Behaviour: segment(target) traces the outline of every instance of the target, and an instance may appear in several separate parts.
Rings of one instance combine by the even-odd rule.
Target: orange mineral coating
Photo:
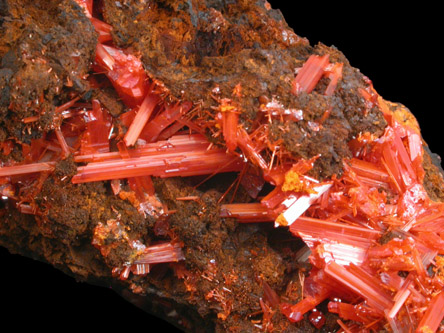
[[[256,119],[250,123],[242,120],[244,110],[236,103],[245,93],[238,84],[230,97],[219,99],[215,117],[208,123],[203,115],[211,113],[190,100],[173,100],[166,88],[147,73],[138,56],[113,44],[110,25],[93,16],[93,1],[78,1],[99,35],[93,68],[96,73],[103,73],[126,107],[126,113],[115,119],[97,99],[81,105],[79,95],[54,110],[63,126],[55,126],[43,137],[23,145],[23,163],[0,166],[0,189],[3,196],[17,200],[15,187],[36,176],[42,184],[59,162],[72,158],[76,170],[71,182],[75,184],[110,180],[113,193],[133,204],[142,215],[155,218],[158,234],[169,240],[147,244],[121,225],[119,217],[98,223],[94,230],[92,243],[106,260],[118,246],[127,246],[128,262],[112,268],[112,275],[126,281],[131,274],[144,276],[149,273],[152,265],[187,260],[180,237],[167,228],[168,215],[175,214],[158,198],[153,178],[213,176],[220,173],[236,172],[240,175],[234,187],[236,192],[244,177],[261,178],[256,193],[246,202],[220,204],[219,218],[232,219],[241,223],[274,222],[276,227],[285,227],[293,236],[301,239],[309,250],[310,273],[301,283],[303,291],[298,301],[281,298],[267,283],[263,282],[264,297],[257,301],[266,331],[273,329],[273,316],[278,310],[292,323],[302,321],[307,312],[310,323],[320,330],[326,319],[316,306],[328,300],[328,310],[342,318],[337,322],[346,331],[378,330],[388,326],[396,333],[403,326],[413,327],[418,332],[436,332],[444,316],[444,285],[442,256],[444,252],[444,204],[432,201],[424,187],[424,149],[416,122],[398,110],[394,112],[370,85],[358,92],[370,110],[377,107],[387,124],[382,134],[360,133],[347,143],[352,155],[342,160],[342,174],[319,179],[310,175],[320,154],[308,158],[296,157],[278,140],[272,140],[272,119],[282,119],[281,132],[291,131],[286,126],[304,120],[302,110],[286,109],[277,102],[262,98]],[[298,70],[290,85],[292,97],[312,94],[322,80],[327,81],[322,97],[332,97],[343,77],[344,63],[331,63],[329,54],[319,55],[311,54]],[[205,301],[218,303],[218,320],[227,321],[232,312],[231,290],[225,286],[206,293]],[[327,106],[316,121],[308,122],[312,134],[319,132],[331,116],[332,108]],[[17,207],[24,214],[38,215],[32,198],[27,202],[18,202]],[[179,265],[174,268],[186,282],[188,290],[194,290],[192,274]],[[217,268],[213,267],[201,273],[206,281],[214,281]],[[201,203],[199,195],[177,197],[175,201]],[[7,157],[12,151],[12,145],[7,141],[0,146]],[[40,117],[31,116],[23,119],[26,124],[35,123]],[[260,195],[265,181],[271,187],[268,193]],[[224,23],[219,19],[217,29],[223,29]],[[124,191],[121,187],[121,181],[129,185]],[[233,273],[226,281],[238,279]],[[220,16],[213,12],[215,20]]]

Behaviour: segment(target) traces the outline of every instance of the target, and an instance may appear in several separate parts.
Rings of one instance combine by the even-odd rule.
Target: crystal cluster
[[[219,106],[214,110],[216,115],[212,122],[202,122],[195,116],[200,107],[190,101],[169,99],[167,88],[147,74],[140,59],[129,51],[113,45],[110,25],[93,16],[93,2],[78,0],[99,35],[93,71],[104,74],[108,81],[102,83],[91,76],[90,85],[98,89],[109,83],[129,110],[115,120],[96,98],[84,104],[77,95],[55,110],[56,120],[52,129],[42,137],[22,146],[24,160],[0,167],[0,188],[2,195],[15,202],[19,210],[25,214],[42,215],[33,199],[45,180],[55,170],[57,162],[73,157],[78,170],[71,180],[74,184],[109,180],[115,196],[130,200],[140,213],[159,219],[174,213],[157,197],[152,178],[204,176],[208,178],[220,173],[231,172],[239,173],[236,189],[241,183],[254,201],[220,205],[220,217],[236,219],[240,223],[274,223],[276,227],[286,228],[305,243],[298,260],[311,264],[310,274],[303,280],[303,297],[296,305],[285,302],[264,282],[264,297],[259,300],[263,315],[262,328],[271,331],[273,311],[280,311],[291,322],[300,322],[307,312],[309,321],[317,328],[324,326],[325,318],[315,307],[328,300],[328,310],[338,315],[338,324],[344,332],[367,332],[388,328],[396,332],[407,332],[414,328],[419,332],[436,332],[444,316],[444,237],[444,204],[432,201],[424,188],[423,149],[419,129],[415,124],[405,122],[391,111],[389,104],[380,97],[369,82],[367,88],[358,92],[369,108],[378,108],[388,124],[382,136],[377,137],[366,131],[348,143],[353,156],[343,160],[343,174],[320,180],[309,175],[320,155],[310,159],[296,158],[278,142],[272,142],[269,135],[271,119],[278,118],[288,122],[296,122],[302,119],[301,111],[285,109],[276,101],[263,101],[258,112],[263,116],[248,130],[240,121],[241,110],[235,99],[214,97]],[[126,280],[131,273],[135,275],[148,275],[152,265],[186,260],[179,235],[165,230],[171,241],[149,244],[132,238],[116,218],[99,223],[95,229],[92,243],[106,260],[112,250],[124,243],[131,250],[126,263],[112,268],[113,275]],[[331,61],[327,55],[311,55],[297,71],[292,86],[292,95],[311,94],[321,80],[327,81],[323,94],[331,97],[342,77],[343,63]],[[311,123],[312,131],[318,131],[329,116],[331,110],[327,109],[322,117]],[[222,302],[224,296],[215,292],[207,295],[207,299]],[[5,157],[11,153],[10,144],[6,140],[1,147]],[[218,316],[223,319],[230,315],[230,308],[227,304]],[[243,95],[242,86],[238,84],[231,97]],[[262,197],[260,193],[266,182],[273,188]],[[16,194],[28,184],[34,184],[31,192]],[[36,116],[23,119],[23,123],[32,123],[40,119]],[[131,192],[123,191],[121,185],[124,180],[130,185]],[[200,197],[184,197],[176,199],[200,201]],[[208,134],[217,141],[208,141]],[[257,181],[242,181],[249,178]]]

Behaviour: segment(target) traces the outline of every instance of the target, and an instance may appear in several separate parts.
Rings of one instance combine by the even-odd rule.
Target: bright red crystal
[[[391,319],[395,318],[398,313],[411,293],[410,288],[412,287],[413,283],[412,275],[409,275],[409,277],[403,281],[403,283],[401,287],[396,294],[393,299],[395,303],[391,309],[389,310],[391,311],[386,311],[386,313],[387,317]]]
[[[293,83],[292,93],[296,95],[302,92],[310,93],[315,87],[318,82],[321,78],[324,73],[326,67],[329,63],[329,55],[327,54],[323,56],[311,55],[307,61],[299,71]]]
[[[147,175],[148,176],[141,176],[128,178],[127,180],[131,190],[134,192],[137,200],[132,200],[133,205],[144,215],[148,214],[156,217],[163,212],[163,205],[159,202],[155,196],[155,191],[153,183],[151,177]],[[117,144],[121,158],[123,159],[127,159],[131,157],[131,153],[123,141],[119,141]]]
[[[191,109],[192,104],[188,102],[184,102],[186,103],[171,105],[167,105],[163,111],[158,114],[150,121],[146,125],[143,129],[141,133],[140,138],[148,142],[155,142],[159,137],[164,130],[174,123]],[[176,133],[175,131],[172,131],[171,135],[167,133],[167,137],[170,137]],[[179,127],[178,126],[177,131],[185,125],[178,123]]]
[[[240,222],[269,222],[274,220],[269,211],[265,206],[260,203],[247,203],[243,204],[226,204],[221,206],[221,217],[229,217],[236,218]]]
[[[116,246],[127,246],[130,258],[113,269],[114,275],[126,280],[130,274],[146,275],[153,264],[185,260],[181,245],[167,229],[167,206],[157,199],[151,176],[162,177],[213,175],[224,172],[240,172],[235,189],[241,184],[256,202],[221,204],[220,218],[235,218],[239,223],[274,222],[276,226],[286,226],[293,235],[302,239],[306,245],[295,257],[312,265],[310,273],[301,284],[303,292],[298,303],[290,304],[263,280],[264,297],[258,301],[263,313],[263,326],[271,331],[273,313],[280,310],[292,322],[299,322],[308,312],[310,321],[318,330],[326,320],[316,308],[321,302],[338,297],[346,302],[330,301],[327,309],[352,324],[337,321],[346,332],[382,329],[387,323],[395,333],[409,326],[422,333],[436,331],[444,316],[444,246],[444,204],[432,202],[422,184],[424,179],[422,140],[417,129],[400,121],[367,81],[368,87],[357,91],[365,102],[364,115],[374,108],[379,108],[388,124],[383,135],[376,137],[368,132],[359,134],[348,143],[353,157],[343,161],[343,175],[320,181],[307,175],[320,155],[308,159],[296,158],[288,153],[280,142],[271,142],[269,132],[272,121],[278,119],[285,123],[304,121],[304,110],[286,109],[276,98],[260,100],[259,116],[250,127],[240,121],[242,111],[230,98],[218,99],[213,129],[190,116],[198,107],[190,102],[170,99],[161,84],[149,78],[139,58],[112,45],[111,26],[92,16],[92,0],[76,0],[90,18],[99,36],[93,70],[105,74],[129,111],[114,119],[95,98],[91,104],[79,103],[81,96],[70,95],[71,100],[55,108],[55,120],[51,132],[22,146],[23,164],[0,166],[0,190],[3,196],[16,199],[16,183],[26,183],[39,189],[49,173],[54,171],[57,162],[73,154],[75,163],[87,163],[77,166],[77,173],[72,179],[73,183],[112,180],[111,185],[114,194],[135,204],[143,215],[158,209],[155,235],[173,239],[147,245],[130,235],[117,219],[98,222],[94,230],[93,244],[105,258]],[[327,79],[324,96],[333,96],[342,78],[343,63],[329,63],[330,55],[311,55],[299,70],[292,84],[292,95],[311,94],[322,78]],[[206,296],[207,300],[216,300],[224,305],[218,317],[225,320],[232,309],[223,292],[214,288]],[[318,117],[306,123],[315,134],[332,118],[332,107],[327,106]],[[23,214],[37,214],[33,192],[29,191],[29,200],[16,203]],[[9,156],[16,142],[9,140],[0,144],[4,155]],[[274,188],[263,197],[259,196],[266,181]],[[200,202],[199,196],[189,195],[176,200]],[[220,140],[210,144],[206,137],[208,129]],[[35,123],[41,116],[32,116],[22,119],[25,124]],[[237,85],[231,97],[242,98],[241,87]],[[90,78],[92,88],[99,89],[103,83]]]
[[[257,204],[231,204],[222,206],[221,217],[235,217],[240,222],[259,222],[275,219],[278,224],[290,226],[290,231],[304,240],[311,250],[310,262],[318,269],[332,279],[337,286],[332,290],[327,291],[319,279],[311,284],[325,291],[310,294],[295,305],[281,303],[281,310],[292,322],[303,319],[303,314],[311,310],[330,295],[350,299],[350,304],[330,302],[330,311],[337,313],[345,320],[351,320],[373,326],[386,320],[394,331],[399,331],[403,325],[418,326],[423,330],[428,327],[435,331],[444,314],[432,302],[426,313],[419,311],[431,293],[439,294],[443,284],[432,282],[437,279],[427,271],[437,253],[442,253],[444,244],[441,232],[444,221],[442,204],[432,203],[421,184],[424,174],[421,164],[423,151],[419,135],[409,127],[403,127],[389,112],[381,99],[370,89],[367,96],[373,105],[380,104],[390,125],[379,139],[364,134],[350,143],[355,157],[344,162],[344,176],[330,182],[320,183],[304,177],[304,173],[311,168],[309,163],[305,169],[285,168],[273,174],[260,153],[263,148],[245,130],[239,129],[238,145],[252,163],[260,167],[276,187]],[[312,56],[300,71],[295,81],[296,93],[311,91],[321,76],[325,75],[331,80],[325,94],[330,95],[341,74],[340,65],[332,65],[326,70],[327,58]],[[378,244],[386,230],[396,230],[400,238],[394,238],[384,245]],[[430,325],[419,325],[420,320],[428,320],[429,313],[436,313],[437,319]],[[410,272],[407,278],[398,277],[401,272]],[[355,325],[346,329],[351,330],[360,327]]]
[[[293,322],[299,322],[304,318],[303,315],[313,309],[328,297],[329,293],[327,290],[327,292],[319,294],[314,297],[310,296],[305,298],[301,301],[295,305],[291,306],[290,304],[282,303],[281,306],[281,312],[286,315],[289,320]]]
[[[444,292],[442,291],[433,297],[423,317],[417,328],[416,332],[421,333],[431,332],[435,332],[438,328],[440,324],[444,317]]]
[[[299,217],[290,227],[290,231],[295,234],[300,236],[309,247],[313,249],[318,248],[322,248],[322,255],[325,262],[335,261],[347,265],[351,263],[360,264],[366,259],[366,252],[368,249],[381,234],[377,231],[362,227],[348,225],[344,223],[331,222],[307,217]],[[320,242],[323,244],[318,244]]]
[[[309,316],[309,320],[310,322],[315,328],[320,329],[323,327],[326,321],[326,319],[322,312],[318,311],[317,309],[313,309]]]
[[[50,172],[54,170],[55,166],[55,162],[44,162],[40,163],[36,163],[20,165],[16,165],[7,167],[1,167],[0,170],[0,177],[11,176],[22,175],[31,173],[42,172]]]
[[[169,262],[175,262],[186,259],[185,258],[182,252],[180,244],[168,242],[169,243],[164,243],[147,247],[143,252],[134,262],[135,265],[142,264],[151,264]]]
[[[119,220],[112,219],[104,223],[99,222],[94,230],[93,245],[100,250],[101,254],[106,258],[114,247],[124,244],[133,252],[131,256],[135,257],[130,263],[126,262],[120,266],[113,269],[113,275],[120,275],[120,279],[124,280],[129,277],[130,272],[137,275],[143,275],[149,273],[151,263],[155,264],[171,262],[176,262],[184,259],[180,244],[176,242],[167,242],[146,247],[142,242],[137,239],[131,238],[123,227]]]
[[[326,71],[325,75],[330,79],[330,82],[326,89],[325,93],[324,94],[328,96],[334,95],[333,94],[339,81],[342,77],[342,72],[343,64],[341,63],[335,63],[334,65],[330,65],[330,68],[327,68]]]
[[[286,315],[289,320],[293,322],[299,322],[304,318],[303,315],[313,309],[322,302],[328,298],[331,294],[333,285],[329,286],[327,281],[327,284],[318,284],[314,281],[319,278],[323,279],[324,275],[322,271],[312,270],[309,277],[305,279],[304,286],[304,293],[305,297],[297,304],[293,305],[286,303],[280,303],[281,312]]]
[[[240,171],[243,166],[243,161],[236,156],[230,155],[221,149],[209,149],[197,147],[197,149],[191,149],[185,152],[171,148],[159,153],[145,156],[99,162],[93,162],[84,167],[78,167],[78,174],[72,178],[73,183],[80,183],[93,181],[117,179],[150,175],[160,177],[191,176],[234,171]]]
[[[316,201],[327,191],[331,188],[331,184],[327,183],[325,184],[321,184],[317,186],[313,186],[314,193],[306,194],[299,196],[291,196],[286,200],[281,203],[285,208],[284,212],[279,216],[276,222],[282,225],[291,225]]]
[[[332,96],[340,79],[342,78],[342,72],[343,64],[339,63],[331,64],[329,61],[329,54],[323,55],[325,56],[311,55],[301,68],[299,70],[296,77],[293,82],[292,91],[291,91],[295,96],[303,92],[308,93],[312,92],[315,88],[320,79],[324,76],[330,79],[330,81],[324,93],[327,96]],[[321,122],[325,120],[324,118]]]
[[[109,142],[110,132],[112,128],[112,123],[111,118],[107,111],[101,107],[99,100],[92,100],[92,110],[86,112],[86,128],[82,135],[80,151],[82,155],[87,154],[104,153],[109,151]]]
[[[354,305],[346,303],[340,302],[328,302],[328,310],[333,313],[337,313],[342,319],[347,320],[352,320],[357,322],[361,322],[365,324],[368,324],[376,320],[380,316],[370,308],[364,303]]]
[[[134,56],[126,53],[120,49],[98,43],[96,51],[96,62],[103,69],[119,95],[127,106],[134,107],[140,105],[145,97],[147,89],[148,78],[145,72],[142,64],[140,60]]]
[[[80,99],[79,95],[71,100],[57,107],[54,112],[57,114],[60,114],[67,110],[71,107],[75,105],[75,103]]]
[[[326,265],[325,270],[326,273],[338,282],[345,285],[358,295],[363,297],[371,307],[383,314],[386,309],[390,309],[393,305],[390,295],[386,294],[381,288],[378,280],[358,267],[351,264],[349,268],[340,265],[333,261],[331,261]]]
[[[280,204],[287,198],[288,194],[282,191],[280,187],[277,187],[274,189],[266,196],[261,200],[261,204],[262,204],[269,209],[273,209],[277,207]]]
[[[90,18],[90,19],[97,33],[99,34],[98,39],[99,42],[102,43],[108,42],[112,40],[111,31],[112,31],[112,27],[104,22],[97,19],[93,17]]]
[[[93,0],[75,0],[79,6],[81,6],[84,10],[87,17],[91,19],[92,18],[93,4]]]
[[[137,148],[127,150],[130,157],[134,158],[155,155],[162,153],[168,154],[173,152],[176,153],[185,153],[194,149],[201,150],[206,150],[209,146],[208,141],[202,136],[198,134],[193,134],[191,135],[177,135],[165,140],[138,146]],[[109,160],[116,160],[122,158],[121,153],[117,152],[111,152],[107,153],[99,153],[95,154],[79,155],[75,157],[75,162],[95,162]]]
[[[68,145],[60,128],[56,128],[58,129],[55,129],[55,133],[60,146],[62,151],[62,159],[63,159],[67,158],[70,154],[70,149]]]
[[[223,99],[221,102],[220,110],[222,114],[222,124],[223,134],[225,141],[227,147],[229,151],[234,151],[237,146],[237,132],[239,117],[239,112],[235,106],[231,104],[231,100],[227,99]]]
[[[177,119],[178,120],[161,132],[157,138],[160,141],[165,140],[175,135],[185,126],[187,126],[180,120],[184,120],[182,116],[181,118]],[[202,133],[199,131],[197,131],[197,133]]]
[[[137,111],[136,115],[129,128],[124,138],[125,143],[127,146],[131,146],[135,144],[138,138],[144,127],[147,123],[150,117],[158,103],[159,103],[160,99],[158,95],[152,93],[148,93],[145,97],[142,103]]]
[[[268,165],[260,153],[260,150],[250,137],[250,136],[246,130],[240,127],[237,134],[237,144],[251,162],[256,165],[264,171],[268,169]]]
[[[96,47],[96,57],[95,59],[98,65],[100,70],[112,71],[114,68],[116,62],[114,59],[105,48],[102,44],[98,43]]]

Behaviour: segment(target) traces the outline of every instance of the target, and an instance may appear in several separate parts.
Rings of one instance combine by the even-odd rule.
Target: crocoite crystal
[[[152,73],[144,68],[154,65],[133,48],[123,47],[122,26],[114,33],[112,10],[122,5],[89,1],[76,1],[98,36],[88,84],[96,94],[69,92],[67,101],[55,107],[54,116],[41,135],[26,142],[11,137],[1,143],[3,159],[0,170],[0,189],[4,200],[17,211],[35,218],[37,226],[46,237],[59,238],[64,246],[71,246],[72,239],[87,239],[109,275],[126,283],[133,293],[143,295],[152,285],[167,290],[171,284],[180,283],[180,291],[190,303],[206,302],[221,327],[235,329],[237,321],[247,320],[239,326],[266,331],[281,330],[305,319],[319,330],[326,324],[326,318],[320,307],[337,316],[338,329],[347,332],[390,330],[397,332],[437,332],[444,315],[444,237],[444,204],[431,198],[424,185],[427,172],[424,167],[425,153],[419,129],[408,112],[382,99],[367,78],[359,75],[359,86],[347,88],[347,79],[353,69],[335,50],[320,47],[314,52],[305,40],[280,27],[286,34],[283,49],[293,47],[299,58],[292,58],[294,67],[277,90],[286,97],[259,95],[256,86],[241,82],[220,83],[185,71],[178,74],[192,87],[198,80],[207,92],[206,99],[194,99],[194,91],[175,93],[182,81],[173,86],[161,71]],[[239,267],[243,254],[225,259],[230,269],[223,270],[218,246],[228,252],[243,242],[242,229],[259,222],[266,231],[265,223],[290,231],[291,239],[279,239],[277,243],[302,241],[304,245],[272,248],[289,259],[287,269],[279,272],[254,271],[256,287],[260,285],[261,295],[252,287],[247,293],[240,281],[246,278]],[[75,192],[89,191],[83,183],[104,184],[102,189],[88,196],[88,203],[75,202],[82,209],[75,217],[77,225],[71,233],[58,226],[63,217],[53,213],[46,188],[50,182],[69,187]],[[182,44],[189,54],[205,40],[229,31],[228,11],[217,6],[205,12],[195,45]],[[211,237],[212,228],[223,223],[240,222],[231,241],[206,248],[192,243]],[[345,128],[347,141],[334,136],[337,121],[356,111],[368,128],[353,133]],[[106,197],[106,213],[89,212],[103,220],[85,223],[80,217],[96,196]],[[146,5],[136,16],[141,19],[169,7],[160,1],[154,5]],[[163,49],[171,59],[176,36],[159,34]],[[117,116],[109,110],[113,105],[101,93],[117,96],[125,111]],[[211,196],[198,191],[205,186],[225,189],[210,209]],[[215,61],[211,49],[200,59],[179,58],[175,64]],[[30,126],[40,123],[43,111],[22,118],[22,123]],[[344,111],[338,106],[351,100],[351,93],[362,109]],[[187,178],[187,189],[174,188],[166,179]],[[262,71],[259,65],[245,60],[244,69],[252,76],[251,69]],[[299,270],[296,288],[292,265],[306,266],[307,271]],[[265,17],[270,9],[265,1],[259,9],[248,4]],[[22,159],[9,158],[14,148],[21,151]],[[246,252],[253,257],[262,256],[252,245]],[[122,205],[137,212],[137,218],[123,212]],[[173,217],[191,214],[191,221],[178,221]],[[269,277],[283,272],[278,282]],[[203,253],[203,259],[196,260],[196,253]],[[314,142],[312,151],[303,150]],[[70,162],[75,170],[65,170]],[[173,23],[181,27],[182,18]],[[66,87],[74,85],[68,77]]]

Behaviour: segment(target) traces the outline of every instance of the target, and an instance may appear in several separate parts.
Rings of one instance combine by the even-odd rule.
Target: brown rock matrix
[[[403,331],[432,332],[441,330],[444,313],[444,234],[443,178],[439,163],[422,138],[417,120],[404,105],[383,100],[369,78],[353,67],[340,50],[320,43],[314,46],[290,29],[280,12],[265,1],[173,0],[169,1],[9,0],[0,2],[0,244],[8,250],[50,264],[79,281],[110,287],[134,304],[188,332],[286,332],[335,331],[340,332]]]

